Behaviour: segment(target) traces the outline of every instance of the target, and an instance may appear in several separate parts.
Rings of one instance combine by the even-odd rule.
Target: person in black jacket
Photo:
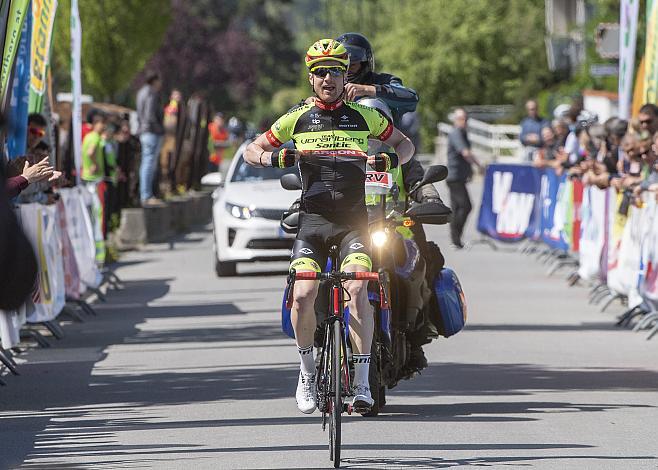
[[[391,74],[375,72],[375,59],[371,44],[366,37],[359,33],[344,33],[337,38],[348,50],[350,61],[347,78],[348,82],[345,87],[346,99],[353,100],[363,97],[372,97],[379,98],[387,104],[392,112],[393,122],[396,127],[402,125],[402,117],[407,113],[415,112],[419,98],[414,90],[404,86],[400,78]],[[427,264],[426,273],[428,285],[432,286],[435,277],[444,265],[444,258],[436,244],[428,243],[422,224],[417,224],[412,227],[414,238]],[[429,342],[428,334],[430,322],[428,308],[423,311],[423,322],[428,328],[421,327],[408,336],[412,346],[409,364],[414,370],[420,370],[428,365],[421,346]],[[443,203],[434,185],[425,185],[414,196],[415,202],[433,204],[435,213],[445,215],[446,223],[453,211]],[[405,188],[407,192],[424,177],[424,170],[417,158],[413,158],[402,166],[402,174]],[[414,140],[413,133],[408,133],[409,137]]]
[[[415,111],[419,98],[416,92],[412,89],[404,86],[401,79],[391,74],[375,72],[375,60],[371,45],[366,37],[359,33],[345,33],[336,38],[347,48],[350,59],[350,66],[348,70],[348,82],[345,87],[346,96],[347,100],[353,101],[361,97],[368,96],[380,98],[388,105],[392,112],[394,125],[399,127],[402,116],[406,113]],[[424,176],[424,169],[415,157],[402,166],[405,188],[408,192]],[[447,216],[452,212],[444,203],[433,185],[427,185],[420,190],[417,198],[418,202],[431,202],[440,205],[439,211]]]
[[[14,310],[21,306],[32,291],[36,279],[37,267],[37,261],[31,245],[22,230],[13,211],[5,190],[5,164],[2,145],[0,145],[0,273],[0,310]],[[0,114],[0,139],[4,137],[3,131],[3,119]]]

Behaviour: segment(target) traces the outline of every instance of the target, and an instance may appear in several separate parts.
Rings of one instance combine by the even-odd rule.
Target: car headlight
[[[252,209],[248,207],[232,204],[227,202],[225,207],[228,213],[229,212],[233,217],[238,218],[244,220],[250,219],[254,214]]]
[[[388,236],[385,231],[376,231],[371,234],[371,240],[373,244],[377,247],[382,247],[386,244],[388,237]]]

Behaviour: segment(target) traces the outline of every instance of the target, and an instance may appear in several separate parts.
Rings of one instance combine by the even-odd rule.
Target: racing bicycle
[[[354,280],[372,281],[379,283],[381,307],[388,309],[388,281],[386,272],[340,272],[338,247],[334,245],[329,250],[331,269],[327,272],[298,272],[291,270],[288,279],[288,295],[286,299],[287,308],[291,308],[295,281],[300,280],[324,280],[330,283],[328,303],[329,307],[327,317],[323,322],[323,340],[316,373],[317,405],[322,415],[322,427],[324,432],[329,426],[329,445],[330,459],[337,469],[340,465],[341,443],[341,416],[343,412],[352,413],[352,406],[343,400],[352,394],[347,342],[349,323],[349,316],[346,315],[343,281]]]

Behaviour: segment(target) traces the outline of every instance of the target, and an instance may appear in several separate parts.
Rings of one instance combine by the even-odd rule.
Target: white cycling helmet
[[[393,120],[392,112],[390,108],[382,99],[373,97],[362,97],[357,102],[362,105],[370,107],[376,109],[386,116],[388,120],[392,122]]]

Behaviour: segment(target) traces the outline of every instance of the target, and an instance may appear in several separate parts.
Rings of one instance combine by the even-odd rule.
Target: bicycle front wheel
[[[342,361],[343,355],[342,346],[341,323],[336,320],[333,325],[333,331],[331,345],[331,379],[332,385],[331,390],[332,394],[331,398],[330,425],[330,458],[333,462],[336,469],[340,466],[341,436],[341,415],[343,407],[342,394]]]

